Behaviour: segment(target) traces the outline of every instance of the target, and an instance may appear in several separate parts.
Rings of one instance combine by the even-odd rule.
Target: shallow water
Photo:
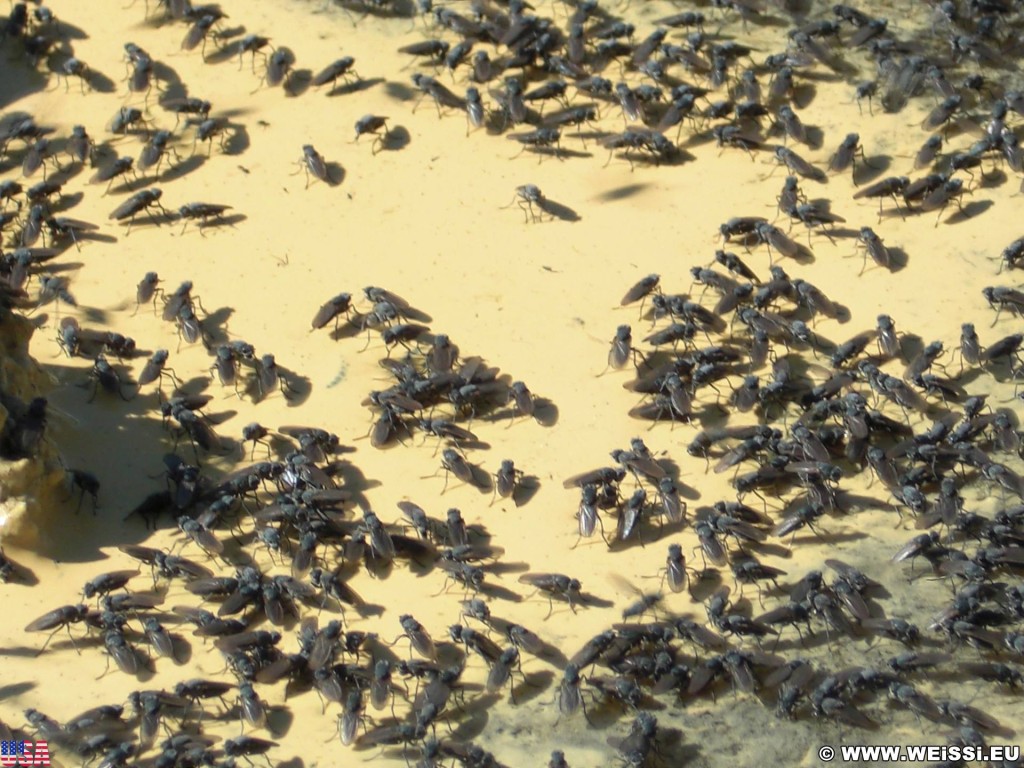
[[[187,660],[159,659],[136,679],[105,665],[102,643],[73,628],[80,655],[63,632],[36,658],[45,636],[20,631],[40,613],[79,600],[81,585],[99,572],[134,567],[119,545],[171,546],[203,563],[206,556],[162,518],[157,534],[126,514],[146,495],[164,488],[162,458],[175,444],[162,425],[152,385],[128,403],[85,386],[91,361],[63,357],[54,337],[60,316],[130,335],[143,349],[169,348],[170,364],[191,392],[208,391],[218,434],[239,439],[243,424],[316,425],[336,434],[345,448],[343,479],[388,524],[402,521],[396,502],[412,499],[437,519],[454,506],[505,552],[486,579],[500,593],[489,601],[492,615],[521,623],[570,656],[636,598],[611,575],[656,592],[668,543],[680,542],[691,566],[701,565],[693,526],[644,526],[642,540],[609,551],[599,537],[579,542],[574,519],[580,493],[562,487],[566,477],[611,463],[607,454],[639,435],[686,489],[691,524],[698,509],[736,498],[731,472],[713,473],[685,450],[699,429],[723,424],[713,390],[700,390],[693,424],[651,423],[628,416],[641,396],[624,388],[629,371],[605,371],[609,342],[619,324],[631,324],[638,347],[652,324],[620,297],[644,274],[659,273],[664,293],[690,291],[690,267],[712,263],[720,223],[740,214],[774,218],[783,177],[768,151],[749,155],[683,130],[684,157],[670,164],[629,163],[565,132],[566,158],[540,157],[485,129],[467,133],[463,114],[449,110],[440,120],[428,98],[418,105],[409,75],[425,71],[396,49],[425,37],[422,20],[353,16],[316,2],[225,2],[226,26],[268,36],[296,52],[296,69],[314,72],[341,55],[351,55],[368,88],[332,95],[324,88],[260,88],[246,58],[180,49],[184,25],[146,21],[144,5],[98,0],[94,4],[52,3],[78,57],[113,81],[110,92],[80,93],[5,60],[0,95],[4,113],[27,112],[63,138],[79,123],[114,156],[139,154],[139,139],[111,137],[105,126],[126,100],[121,46],[131,40],[159,61],[164,80],[210,101],[234,129],[226,148],[192,149],[190,128],[176,140],[186,165],[157,181],[168,209],[196,200],[232,206],[230,226],[151,226],[143,215],[128,234],[107,216],[132,190],[88,183],[92,168],[71,173],[65,189],[81,198],[63,214],[99,224],[101,235],[64,254],[78,308],[45,306],[32,351],[53,378],[49,431],[69,466],[93,471],[103,482],[95,518],[73,498],[43,521],[37,541],[4,540],[5,552],[33,572],[38,585],[0,585],[8,621],[0,636],[4,659],[0,719],[14,727],[31,706],[63,722],[92,705],[123,702],[131,690],[167,688],[194,677],[233,680],[214,645],[173,626],[190,648]],[[952,374],[961,323],[974,322],[984,344],[1021,330],[1019,319],[1004,311],[996,324],[980,290],[989,285],[1019,286],[1019,272],[997,274],[999,251],[1021,234],[1017,174],[1003,166],[954,210],[901,217],[889,203],[852,199],[858,187],[849,173],[800,184],[808,198],[828,198],[854,236],[811,236],[812,258],[776,262],[847,308],[842,322],[819,317],[813,331],[837,343],[873,326],[878,313],[892,314],[908,352],[940,339]],[[436,442],[418,433],[381,451],[370,446],[367,393],[390,386],[380,336],[309,330],[319,304],[343,290],[358,296],[367,285],[384,286],[430,316],[429,327],[552,403],[548,421],[480,417],[466,425],[490,448],[466,453],[489,473],[508,457],[539,485],[522,506],[442,476]],[[774,690],[742,694],[726,681],[711,696],[644,701],[666,730],[663,764],[749,765],[762,759],[813,766],[821,743],[944,744],[951,729],[891,705],[883,692],[856,703],[879,727],[866,731],[811,718],[805,705],[794,722],[774,717]],[[591,718],[558,716],[555,695],[563,667],[525,654],[516,697],[483,691],[487,666],[472,653],[466,661],[464,703],[437,726],[437,738],[480,743],[506,766],[543,765],[552,749],[563,749],[571,766],[616,764],[613,742],[626,736],[633,716],[613,706],[588,706]],[[951,598],[950,582],[889,560],[918,530],[895,513],[887,492],[867,469],[841,482],[860,501],[823,519],[820,538],[805,530],[756,550],[761,561],[785,571],[783,587],[835,557],[861,569],[886,587],[871,603],[873,615],[904,618],[921,626],[925,651],[948,648],[942,634],[925,628]],[[912,158],[927,135],[919,126],[936,101],[927,87],[898,114],[858,107],[853,85],[872,76],[866,53],[852,52],[857,74],[838,78],[819,65],[801,78],[799,118],[824,134],[821,147],[795,149],[823,168],[845,134],[857,131],[873,168],[858,166],[859,187],[889,175],[918,176]],[[134,300],[135,284],[149,269],[159,272],[165,291],[191,279],[219,339],[246,340],[303,379],[291,401],[276,393],[257,403],[216,382],[211,354],[200,344],[180,343],[174,327]],[[278,742],[269,759],[280,765],[402,764],[401,750],[342,747],[334,732],[338,704],[323,709],[315,691],[288,698],[280,683],[257,688],[273,710],[266,729],[244,731]],[[411,568],[402,560],[382,579],[360,572],[350,583],[381,615],[344,614],[348,629],[395,638],[401,614],[413,614],[440,643],[460,617],[461,591],[437,568]],[[974,704],[1012,729],[1021,719],[1020,691],[975,679],[961,665],[991,656],[964,647],[936,671],[907,677],[921,692]],[[871,634],[833,638],[818,620],[805,647],[790,628],[763,650],[832,670],[880,664],[904,648]],[[523,571],[570,573],[601,605],[554,608],[516,580]],[[754,48],[756,62],[785,45],[786,20],[775,10],[776,23],[725,26]],[[962,379],[969,393],[990,395],[989,404],[1020,413],[1006,367]],[[689,615],[701,622],[717,580],[710,576],[690,593],[666,593],[656,615]],[[867,225],[904,256],[892,271],[864,263],[854,234]],[[966,510],[989,516],[1020,500],[979,480],[962,489]],[[676,4],[637,2],[610,10],[633,22],[641,40]],[[395,138],[374,155],[369,136],[353,144],[353,123],[365,114],[387,115]],[[534,222],[515,204],[515,189],[536,183],[562,216]],[[288,573],[253,542],[238,545],[224,526],[217,531],[232,563],[250,556],[271,573]],[[885,8],[890,30],[925,35],[933,24],[925,9]],[[334,183],[309,183],[299,164],[303,144],[313,144],[334,167]],[[242,462],[241,448],[225,456],[200,455],[204,474],[219,478]],[[804,347],[798,373],[819,384],[831,369]],[[768,252],[728,245],[767,280]],[[225,740],[241,732],[237,713],[202,726]],[[619,107],[605,103],[598,127],[607,132],[623,129]],[[177,580],[167,588],[165,606],[198,604]],[[933,397],[929,413],[908,416],[919,433],[944,411]],[[966,148],[978,138],[970,129],[951,129],[947,147]],[[153,93],[149,113],[160,128],[174,126]],[[762,614],[756,591],[747,587],[739,610]],[[20,179],[20,148],[4,166],[4,178]],[[68,746],[51,747],[61,765],[78,762]],[[467,81],[443,72],[436,76],[461,94]],[[289,624],[280,648],[295,652],[295,626]],[[765,610],[786,602],[780,591],[765,592]],[[991,735],[991,743],[1020,743],[1019,732]],[[562,21],[566,10],[543,3],[536,10]],[[729,417],[728,426],[757,422],[750,412]],[[391,713],[371,711],[368,726],[389,722]],[[777,423],[786,431],[800,412],[792,407]],[[1021,472],[1020,457],[1004,454],[996,459]],[[783,503],[768,497],[769,514],[777,523]],[[1020,570],[1000,573],[997,580],[1019,584]],[[906,364],[895,359],[884,368],[898,377]],[[130,587],[148,588],[146,567]],[[182,441],[176,450],[191,463],[192,449]],[[740,598],[730,573],[720,578]],[[799,224],[791,236],[808,243]]]

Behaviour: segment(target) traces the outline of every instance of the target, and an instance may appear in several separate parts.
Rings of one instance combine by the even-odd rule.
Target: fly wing
[[[658,285],[660,281],[660,276],[656,274],[650,274],[641,279],[628,290],[620,302],[620,306],[625,306],[643,298],[652,292]]]

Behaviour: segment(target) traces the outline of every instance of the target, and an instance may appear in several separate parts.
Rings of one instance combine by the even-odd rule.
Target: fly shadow
[[[327,97],[335,97],[353,94],[368,90],[375,86],[386,82],[385,78],[379,77],[374,77],[370,78],[361,78],[337,85],[327,92]]]

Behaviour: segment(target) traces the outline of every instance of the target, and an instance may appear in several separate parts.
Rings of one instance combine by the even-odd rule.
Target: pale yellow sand
[[[276,394],[256,406],[213,383],[211,412],[233,412],[217,431],[236,438],[246,423],[317,425],[336,433],[367,483],[366,498],[385,523],[400,519],[395,502],[411,498],[437,518],[456,505],[468,522],[486,525],[510,564],[578,576],[588,592],[614,602],[613,608],[547,613],[547,601],[492,602],[492,614],[521,622],[569,654],[614,621],[631,598],[605,577],[612,572],[654,591],[669,539],[610,554],[598,538],[574,549],[577,492],[561,488],[566,476],[609,463],[608,452],[640,434],[655,453],[679,464],[681,481],[699,491],[695,507],[734,497],[727,475],[705,474],[703,462],[684,453],[698,426],[641,423],[626,416],[639,397],[622,388],[626,371],[600,376],[616,325],[631,322],[637,340],[647,332],[634,307],[618,309],[619,297],[643,274],[659,272],[666,292],[687,291],[690,266],[709,264],[718,245],[717,225],[735,214],[772,216],[784,174],[768,159],[704,144],[685,147],[695,159],[672,167],[629,166],[588,141],[589,157],[538,161],[501,136],[467,132],[464,117],[393,97],[392,82],[408,89],[413,68],[395,49],[423,37],[420,21],[351,18],[317,3],[225,0],[229,21],[295,50],[298,67],[316,71],[340,55],[353,55],[361,77],[387,80],[359,93],[333,96],[311,89],[296,98],[258,84],[247,63],[204,64],[198,53],[178,50],[185,27],[144,24],[142,3],[124,10],[119,0],[51,4],[59,19],[85,30],[74,54],[117,82],[116,93],[81,95],[75,86],[30,92],[22,63],[3,61],[3,87],[19,94],[3,111],[23,110],[64,137],[79,122],[120,155],[138,156],[138,139],[112,139],[104,127],[125,100],[121,46],[136,42],[245,133],[244,152],[225,155],[217,146],[195,171],[162,186],[168,208],[197,200],[227,204],[244,217],[232,227],[197,230],[139,225],[128,235],[106,217],[127,195],[87,183],[91,170],[80,173],[65,188],[85,196],[66,215],[98,223],[113,242],[87,242],[61,260],[82,261],[71,282],[82,326],[111,328],[135,338],[141,348],[170,348],[172,366],[184,380],[208,374],[212,359],[200,345],[179,345],[174,328],[145,308],[133,315],[135,283],[155,269],[169,291],[187,278],[233,339],[244,339],[311,381],[312,393],[298,408]],[[192,657],[180,666],[159,659],[155,674],[136,681],[115,670],[97,681],[106,661],[100,645],[83,641],[80,656],[60,634],[41,658],[33,655],[45,638],[20,631],[36,616],[76,598],[83,582],[102,571],[131,567],[118,544],[169,545],[181,536],[166,526],[154,536],[124,516],[143,496],[163,486],[161,456],[172,448],[150,390],[129,404],[101,395],[88,405],[87,362],[60,357],[53,306],[32,350],[53,376],[51,428],[68,465],[91,470],[103,480],[99,516],[54,509],[34,552],[10,545],[7,553],[36,572],[38,586],[0,585],[4,610],[0,718],[15,726],[32,706],[62,721],[95,704],[122,702],[132,689],[168,687],[191,677],[229,678],[213,646],[191,638]],[[432,316],[431,327],[558,405],[557,426],[474,422],[472,428],[492,448],[469,456],[490,472],[506,457],[540,480],[540,492],[520,509],[453,482],[442,497],[433,442],[375,450],[365,439],[371,416],[360,400],[386,384],[379,338],[334,340],[308,327],[317,306],[341,290],[357,294],[367,285],[385,286]],[[821,321],[815,330],[838,342],[872,326],[880,311],[893,315],[899,329],[955,347],[961,322],[975,322],[985,343],[1021,328],[1007,315],[993,329],[982,286],[1019,283],[1016,275],[995,276],[999,250],[1021,234],[1017,180],[978,190],[966,201],[991,203],[979,216],[935,225],[934,213],[876,224],[876,202],[851,200],[854,184],[846,177],[801,184],[809,197],[827,196],[852,228],[868,224],[910,257],[902,271],[866,270],[852,241],[813,237],[814,263],[783,266],[850,308],[851,322]],[[726,690],[716,702],[706,698],[655,711],[662,726],[680,728],[699,765],[814,764],[820,743],[943,743],[948,730],[878,702],[864,707],[884,727],[871,734],[809,720],[779,722],[756,698]],[[468,712],[451,724],[511,766],[544,765],[551,749],[562,748],[573,766],[614,764],[609,738],[626,734],[628,717],[589,729],[582,717],[556,723],[555,684],[523,694],[517,706],[471,687]],[[924,578],[907,587],[908,567],[887,561],[914,533],[885,508],[825,521],[835,546],[801,534],[791,556],[763,558],[796,578],[834,556],[858,566],[889,587],[885,614],[925,623],[950,595],[948,585]],[[824,147],[805,155],[822,167],[845,133],[858,130],[869,156],[889,156],[889,173],[910,174],[928,96],[897,115],[858,113],[850,84],[821,82],[801,119],[825,132]],[[282,710],[258,736],[279,741],[271,760],[283,765],[401,764],[402,757],[343,748],[332,735],[337,705],[324,714],[314,692],[284,702],[284,685],[259,687],[261,697]],[[360,576],[354,584],[367,601],[388,606],[382,617],[363,620],[350,611],[351,628],[395,637],[400,613],[411,613],[440,640],[459,616],[459,589],[443,594],[439,569],[419,578],[399,566],[386,581]],[[1020,698],[985,682],[964,682],[951,668],[920,688],[973,703],[1010,725],[1021,717]],[[903,649],[891,641],[844,641],[802,651],[788,634],[782,648],[833,669],[878,663]],[[516,186],[529,183],[579,215],[579,221],[530,224],[512,202]],[[354,122],[366,113],[385,115],[410,136],[406,147],[373,155],[369,139],[352,144]],[[307,183],[296,163],[306,142],[345,170],[341,184]],[[644,36],[674,4],[636,2],[624,10]],[[967,508],[991,515],[1001,497],[977,486],[967,490]],[[704,620],[704,607],[684,594],[666,596],[665,609]],[[529,658],[523,671],[557,683],[562,670]],[[480,658],[470,657],[464,680],[479,687],[487,675]],[[237,720],[206,727],[224,739],[239,735]],[[776,33],[753,31],[765,54],[778,48]],[[195,603],[175,582],[165,604]],[[768,263],[763,249],[745,258],[764,277]],[[621,130],[619,110],[608,107],[601,127]],[[689,556],[697,541],[690,528],[675,536]],[[526,595],[512,570],[496,581]],[[153,121],[169,128],[168,114],[153,105]],[[903,8],[886,8],[891,25],[902,22]],[[78,759],[55,748],[55,758],[66,766]],[[178,150],[188,156],[192,134],[184,132]],[[1000,386],[991,399],[1006,400],[1013,387]],[[238,458],[210,461],[212,474]],[[564,146],[584,151],[569,135]],[[281,647],[296,650],[290,633]]]

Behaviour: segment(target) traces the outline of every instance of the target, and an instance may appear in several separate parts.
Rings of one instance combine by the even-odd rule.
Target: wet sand
[[[412,500],[438,519],[454,506],[505,552],[489,581],[514,599],[489,599],[492,615],[521,623],[570,656],[636,598],[610,577],[611,573],[656,592],[668,543],[680,543],[691,565],[701,565],[693,526],[643,530],[644,540],[610,551],[598,536],[577,545],[578,490],[561,487],[566,477],[611,463],[607,454],[639,435],[690,490],[689,512],[736,496],[729,473],[715,474],[685,449],[701,427],[721,424],[710,390],[702,390],[694,424],[651,424],[627,416],[641,396],[624,388],[629,371],[603,371],[616,325],[631,324],[638,345],[652,323],[618,301],[636,279],[658,272],[665,293],[688,292],[692,265],[709,265],[720,242],[717,225],[738,214],[773,217],[784,175],[767,152],[722,151],[709,139],[682,140],[687,158],[671,164],[628,163],[565,132],[566,159],[537,156],[484,129],[467,134],[465,116],[450,109],[440,120],[428,96],[419,106],[409,78],[419,68],[396,49],[424,38],[422,20],[352,17],[318,3],[225,2],[226,21],[293,49],[297,68],[315,73],[338,56],[351,55],[367,87],[350,93],[258,87],[247,57],[179,50],[186,26],[146,22],[144,7],[103,0],[90,6],[56,1],[51,9],[74,35],[74,54],[111,80],[111,92],[80,93],[76,82],[44,89],[20,61],[5,63],[0,102],[4,113],[25,112],[63,138],[79,123],[114,156],[139,155],[140,139],[111,137],[105,126],[126,100],[121,46],[131,40],[154,56],[166,79],[209,101],[234,130],[226,148],[191,149],[191,128],[176,140],[186,165],[155,180],[169,209],[197,200],[231,205],[230,226],[152,226],[142,215],[129,234],[107,216],[132,190],[88,183],[90,167],[74,172],[64,188],[81,199],[62,213],[100,225],[100,235],[59,258],[82,265],[68,273],[79,309],[58,308],[83,324],[128,334],[144,349],[169,348],[171,365],[190,391],[212,394],[217,434],[238,439],[244,424],[320,426],[345,445],[343,478],[387,524],[401,522],[397,501]],[[106,665],[101,642],[73,627],[80,655],[62,632],[37,659],[44,636],[20,631],[40,613],[79,600],[81,585],[100,572],[136,566],[119,545],[183,546],[165,515],[155,535],[127,514],[144,496],[164,488],[162,458],[175,444],[162,426],[152,385],[128,403],[102,392],[89,404],[88,360],[65,358],[56,343],[57,311],[51,304],[31,349],[53,380],[49,430],[68,466],[92,471],[103,482],[97,515],[73,499],[38,523],[39,537],[4,538],[6,553],[33,571],[38,585],[0,585],[6,615],[0,719],[15,727],[30,706],[62,721],[98,703],[123,703],[132,690],[168,688],[195,676],[233,681],[219,652],[184,625],[173,627],[191,647],[186,661],[161,660],[136,679]],[[857,200],[850,173],[800,184],[809,198],[826,197],[851,230],[871,225],[906,261],[892,271],[864,264],[853,238],[811,238],[812,260],[776,262],[848,309],[848,322],[819,318],[813,331],[837,343],[873,326],[878,313],[891,314],[901,332],[945,344],[947,363],[963,322],[973,322],[985,343],[1020,330],[1020,320],[1004,312],[996,325],[980,290],[989,285],[1020,286],[1019,273],[996,274],[1000,250],[1020,235],[1018,180],[1012,171],[964,198],[969,214],[895,216],[890,202],[880,224],[876,200]],[[468,425],[489,448],[467,456],[491,473],[508,457],[540,486],[521,507],[450,479],[446,491],[435,440],[416,436],[378,451],[365,439],[374,418],[362,399],[391,383],[378,362],[386,352],[377,332],[333,340],[329,330],[309,330],[317,306],[343,290],[358,296],[367,285],[384,286],[430,316],[429,326],[555,405],[555,422],[478,418]],[[711,696],[651,704],[661,726],[682,731],[667,764],[750,765],[763,759],[815,766],[820,743],[944,743],[951,730],[887,703],[884,691],[859,706],[880,726],[870,732],[802,716],[793,722],[774,717],[774,694],[736,693],[727,682]],[[543,765],[552,749],[563,749],[572,767],[617,764],[609,741],[626,736],[632,714],[591,706],[591,719],[559,717],[555,698],[562,667],[523,653],[527,685],[516,686],[516,700],[483,691],[487,668],[477,655],[467,659],[465,708],[437,727],[438,738],[477,742],[508,766]],[[774,538],[760,560],[785,571],[784,586],[835,557],[864,570],[889,592],[871,603],[877,614],[915,621],[933,651],[947,648],[942,634],[924,629],[953,595],[948,580],[909,577],[910,566],[889,560],[917,532],[908,516],[901,525],[887,493],[868,470],[842,480],[842,489],[876,500],[824,518],[821,540],[804,530],[793,541]],[[852,82],[825,76],[819,66],[806,81],[815,95],[798,114],[825,135],[820,149],[795,149],[822,168],[845,134],[856,130],[875,169],[858,173],[860,185],[892,174],[913,176],[913,155],[927,135],[918,126],[935,102],[930,91],[896,114],[857,108]],[[245,340],[303,379],[301,397],[238,398],[209,371],[214,359],[201,344],[180,343],[174,327],[144,306],[135,312],[134,285],[154,269],[168,291],[191,279],[219,339]],[[338,704],[323,710],[315,691],[286,699],[280,683],[257,688],[273,710],[268,729],[244,731],[277,741],[270,760],[280,765],[402,764],[401,751],[342,747],[334,730]],[[350,583],[381,615],[344,614],[349,629],[395,638],[400,614],[412,613],[439,642],[458,621],[462,589],[446,586],[442,569],[411,569],[402,561],[383,579],[361,573]],[[1012,729],[1022,714],[1019,692],[969,677],[959,665],[980,655],[965,647],[936,672],[910,678],[922,692],[974,704]],[[878,664],[905,649],[884,637],[828,638],[819,620],[805,648],[790,628],[773,652],[831,669]],[[570,573],[607,607],[554,608],[516,580],[523,571]],[[666,594],[659,611],[705,621],[703,601],[717,586],[712,578],[689,593]],[[535,183],[564,216],[531,223],[514,202],[515,188]],[[1020,500],[979,481],[963,489],[966,510],[988,515]],[[374,155],[371,136],[352,144],[354,122],[365,114],[387,115],[395,138]],[[1018,414],[1006,369],[964,385]],[[641,40],[675,4],[637,2],[614,11],[631,19]],[[335,168],[335,183],[307,182],[298,162],[304,144],[313,144]],[[250,555],[272,573],[288,573],[251,542],[236,546],[225,528],[217,531],[231,557]],[[782,21],[778,27],[750,27],[757,60],[784,45]],[[224,457],[201,455],[204,473],[217,479],[241,464],[240,451]],[[921,28],[920,10],[886,7],[891,30]],[[203,723],[204,731],[225,739],[239,735],[238,716]],[[768,253],[730,246],[766,280]],[[164,606],[198,603],[174,580]],[[607,103],[599,127],[622,130],[620,109]],[[150,114],[160,128],[174,124],[153,93]],[[933,397],[934,412],[910,417],[920,433],[942,409]],[[280,647],[289,654],[298,648],[291,622]],[[754,590],[743,590],[752,615],[763,613]],[[57,745],[54,759],[71,766],[78,758]],[[203,552],[189,542],[181,553],[205,563]],[[808,375],[818,384],[827,374],[827,359]],[[730,417],[729,425],[756,423],[754,413]],[[20,179],[20,168],[7,161],[2,178]],[[966,148],[976,137],[956,134],[949,144]],[[765,609],[782,604],[781,592],[767,592]],[[1020,734],[1003,735],[991,743],[1020,743]],[[898,377],[905,364],[897,359],[885,368]],[[1019,456],[997,459],[1021,472]],[[147,567],[130,587],[147,588]],[[192,451],[184,441],[176,449],[190,463]],[[372,712],[372,722],[387,722],[390,712]],[[998,579],[1018,584],[1020,570]],[[808,242],[800,224],[791,236]],[[781,504],[768,499],[774,521]]]

